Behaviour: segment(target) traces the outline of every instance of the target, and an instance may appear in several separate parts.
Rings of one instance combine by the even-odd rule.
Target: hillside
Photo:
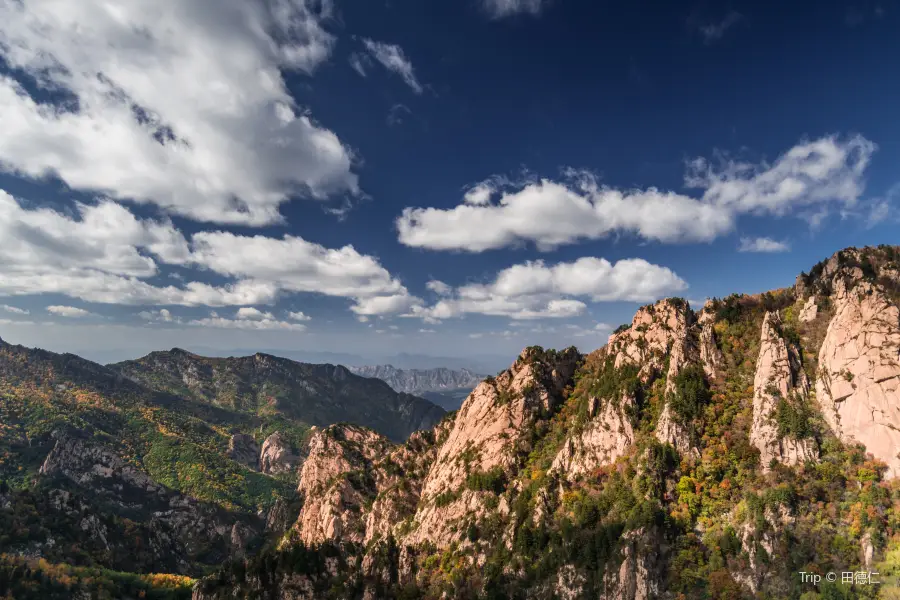
[[[135,381],[152,388],[203,403],[261,417],[281,417],[319,426],[342,422],[352,422],[370,427],[397,441],[402,441],[415,431],[430,428],[443,416],[443,410],[429,402],[409,394],[395,392],[390,386],[379,380],[355,375],[343,366],[307,364],[265,354],[234,358],[212,358],[200,356],[178,349],[165,352],[154,352],[140,359],[113,364],[110,368]]]
[[[12,590],[28,589],[29,572],[40,579],[45,597],[69,597],[65,582],[95,581],[128,597],[184,597],[185,579],[126,575],[160,573],[198,576],[231,558],[256,551],[287,528],[297,513],[297,471],[305,455],[311,426],[359,419],[397,440],[408,434],[405,428],[428,427],[444,412],[422,399],[394,392],[385,383],[352,375],[341,367],[306,365],[262,355],[245,359],[212,360],[179,353],[156,353],[141,361],[107,367],[74,356],[0,343],[0,591],[8,582]],[[182,377],[180,388],[171,377],[178,368],[202,370],[209,365],[209,379]]]
[[[294,598],[436,598],[773,599],[896,598],[900,592],[900,308],[900,248],[881,247],[843,250],[799,277],[794,287],[763,294],[711,300],[698,312],[682,299],[667,299],[644,307],[600,349],[588,354],[528,347],[509,369],[480,383],[457,413],[400,446],[365,428],[336,426],[314,432],[298,485],[305,502],[296,523],[276,547],[245,561],[237,561],[197,584],[193,600],[241,597]],[[877,572],[877,584],[801,580],[799,573]]]

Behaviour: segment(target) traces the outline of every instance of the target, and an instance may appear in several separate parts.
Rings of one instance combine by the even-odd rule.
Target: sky
[[[174,346],[217,354],[250,351],[341,353],[374,363],[402,354],[505,365],[526,345],[596,349],[640,306],[666,296],[684,297],[698,310],[706,298],[788,287],[798,274],[842,247],[898,242],[900,186],[900,79],[896,74],[900,2],[598,2],[591,0],[184,0],[7,0],[0,2],[0,335],[5,341],[114,361]]]

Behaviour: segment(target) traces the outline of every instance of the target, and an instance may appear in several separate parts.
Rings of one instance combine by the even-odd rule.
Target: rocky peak
[[[698,324],[700,328],[699,344],[700,358],[706,375],[708,379],[712,380],[721,375],[724,368],[724,358],[717,344],[715,329],[715,313],[712,307],[711,301],[707,301],[700,313],[698,320]]]
[[[760,461],[764,471],[768,470],[773,459],[786,464],[794,464],[817,458],[818,451],[809,426],[806,406],[810,385],[803,368],[799,350],[796,345],[785,340],[783,333],[783,323],[778,312],[767,312],[762,322],[760,349],[754,381],[753,418],[750,434],[750,442],[760,450]],[[781,414],[781,420],[791,425],[794,431],[784,431],[784,426],[779,427],[777,414]]]
[[[365,527],[363,519],[363,507],[373,501],[377,492],[372,474],[374,464],[388,453],[393,446],[385,437],[365,428],[348,425],[335,425],[313,433],[309,443],[309,454],[301,469],[298,491],[304,499],[304,506],[296,526],[300,539],[306,544],[317,544],[327,540],[341,540],[362,543],[365,538]]]
[[[804,273],[798,277],[794,287],[796,297],[803,299],[814,294],[828,296],[835,290],[838,280],[842,281],[845,287],[852,288],[857,282],[864,281],[897,291],[900,286],[900,246],[881,245],[876,247],[848,248],[841,250],[813,267],[808,274]]]
[[[637,311],[629,328],[611,336],[608,343],[608,354],[615,356],[615,367],[619,368],[628,364],[637,365],[640,369],[640,375],[643,380],[658,376],[663,370],[666,358],[676,345],[682,347],[678,350],[685,354],[689,327],[693,322],[693,314],[687,301],[676,298],[669,298],[641,308]],[[676,366],[676,372],[681,366]]]
[[[520,455],[528,452],[527,436],[536,419],[548,416],[565,401],[564,390],[572,384],[574,374],[582,358],[573,347],[560,352],[531,347],[524,350],[510,368],[478,385],[462,405],[423,485],[422,498],[415,520],[420,526],[410,539],[425,536],[440,546],[448,544],[460,535],[454,531],[455,525],[479,505],[477,498],[481,492],[465,488],[467,479],[473,473],[492,474],[500,479],[511,470]]]

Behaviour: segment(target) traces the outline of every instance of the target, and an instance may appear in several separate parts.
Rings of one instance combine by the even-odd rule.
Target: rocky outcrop
[[[227,456],[233,460],[254,470],[259,470],[259,447],[252,436],[245,434],[233,434],[230,438]]]
[[[472,473],[507,475],[520,453],[528,454],[527,435],[536,418],[552,414],[565,399],[564,389],[572,384],[574,373],[582,357],[573,348],[557,353],[545,353],[537,348],[527,348],[510,368],[480,384],[465,401],[458,413],[446,440],[439,448],[434,464],[424,482],[421,501],[414,520],[419,527],[409,535],[408,542],[414,544],[429,540],[440,548],[465,535],[457,528],[463,518],[476,518],[484,508],[482,496],[492,493],[467,489],[466,480]]]
[[[257,459],[260,471],[267,474],[275,475],[292,471],[296,469],[300,460],[300,456],[296,455],[290,445],[280,432],[275,432],[266,438],[263,443]]]
[[[865,445],[868,452],[886,463],[893,477],[900,476],[900,344],[900,310],[887,297],[881,287],[868,281],[859,281],[859,275],[842,276],[839,272],[834,279],[832,301],[835,311],[819,353],[819,372],[816,384],[816,396],[829,426],[844,441],[854,440]]]
[[[818,307],[816,297],[814,295],[809,297],[800,312],[798,317],[799,321],[804,323],[814,321],[818,315]]]
[[[708,379],[713,380],[723,373],[724,365],[724,357],[717,343],[715,331],[715,314],[711,307],[711,302],[708,301],[699,315],[698,322],[700,329],[699,343],[700,359],[706,375]]]
[[[388,454],[392,445],[387,439],[370,430],[353,426],[338,425],[314,432],[309,444],[309,455],[301,470],[298,491],[304,499],[304,506],[296,526],[301,542],[312,545],[331,540],[338,540],[362,543],[366,536],[364,508],[374,501],[377,491],[373,474],[375,463]]]
[[[762,322],[760,348],[754,381],[753,418],[750,434],[750,441],[760,452],[760,462],[765,472],[773,460],[792,465],[817,458],[818,452],[813,438],[793,439],[780,432],[774,415],[781,401],[792,407],[807,401],[810,385],[803,368],[798,348],[784,339],[782,332],[783,324],[778,313],[767,312]]]
[[[604,582],[604,597],[613,600],[653,600],[658,598],[660,590],[658,571],[656,564],[660,549],[658,540],[641,529],[626,532],[622,539],[621,549],[622,559],[617,571],[608,572]]]
[[[633,405],[634,399],[624,395],[618,404],[611,400],[602,401],[597,398],[589,399],[588,416],[591,420],[583,432],[570,437],[564,444],[552,463],[551,472],[556,473],[567,479],[575,479],[588,473],[600,466],[611,464],[619,457],[625,455],[634,441],[634,432],[630,419],[624,415],[622,406]]]
[[[687,364],[701,360],[695,339],[697,333],[692,321],[692,312],[687,302],[679,299],[666,299],[638,310],[629,328],[610,336],[607,346],[589,356],[580,384],[588,389],[587,410],[588,423],[570,435],[555,458],[551,470],[570,480],[609,464],[625,454],[634,442],[632,416],[637,409],[637,398],[628,390],[619,390],[616,397],[606,398],[596,397],[591,391],[593,381],[611,377],[620,377],[619,373],[628,368],[637,369],[637,379],[646,387],[661,376],[666,376],[666,396],[673,390],[675,378]],[[656,425],[655,435],[660,441],[670,443],[681,452],[694,454],[688,431],[674,420],[667,402]]]

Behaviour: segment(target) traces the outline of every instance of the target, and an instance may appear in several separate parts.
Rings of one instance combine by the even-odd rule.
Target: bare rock
[[[891,303],[879,286],[861,280],[852,286],[843,279],[836,276],[832,300],[836,309],[819,353],[820,374],[816,382],[816,396],[828,424],[842,440],[860,442],[877,458],[888,464],[890,477],[900,476],[900,361],[900,313],[897,306]]]
[[[699,347],[700,353],[700,358],[707,378],[714,379],[720,375],[724,368],[724,357],[717,344],[715,330],[715,314],[705,306],[698,320],[700,327]]]
[[[309,546],[330,540],[339,540],[363,543],[365,536],[364,507],[374,500],[377,492],[372,474],[374,462],[388,453],[392,445],[385,437],[365,428],[347,425],[336,425],[314,433],[309,445],[309,455],[301,471],[298,491],[304,498],[304,506],[296,526],[302,541]]]
[[[487,493],[465,489],[467,477],[472,472],[506,471],[512,468],[520,451],[528,451],[521,446],[527,438],[528,430],[539,416],[549,414],[564,401],[564,389],[571,384],[581,357],[574,349],[546,355],[538,348],[527,348],[512,366],[498,375],[479,384],[462,405],[423,485],[422,498],[414,520],[420,525],[408,538],[408,544],[430,541],[443,548],[464,534],[457,527],[463,518],[477,518],[484,510],[483,496]]]
[[[646,531],[640,529],[627,532],[622,536],[621,545],[622,560],[617,571],[608,572],[604,580],[604,593],[603,597],[612,600],[650,600],[659,597],[659,583],[656,573],[656,562],[658,550],[658,542],[651,537]]]
[[[798,316],[799,321],[804,322],[810,322],[816,319],[818,312],[818,307],[815,296],[810,296]]]
[[[753,419],[749,440],[760,452],[760,461],[765,472],[773,459],[791,465],[818,458],[818,450],[812,439],[796,440],[780,436],[774,414],[779,401],[805,401],[810,390],[809,382],[803,369],[799,350],[783,338],[781,319],[777,312],[767,312],[762,322],[760,349],[754,381]]]
[[[619,457],[625,455],[634,441],[634,432],[630,421],[625,415],[622,407],[633,403],[633,399],[626,396],[621,399],[621,403],[618,407],[611,401],[602,402],[602,406],[598,412],[591,411],[592,419],[584,431],[568,439],[552,463],[551,472],[559,473],[570,480],[591,472],[599,466],[613,463]],[[596,399],[591,399],[594,404],[601,403]]]
[[[293,451],[291,447],[280,432],[275,432],[268,437],[264,441],[258,456],[258,463],[261,472],[272,475],[289,472],[295,469],[299,462],[299,458]]]

